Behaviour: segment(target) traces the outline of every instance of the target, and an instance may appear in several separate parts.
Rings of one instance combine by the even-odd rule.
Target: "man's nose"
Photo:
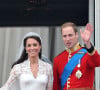
[[[67,35],[66,40],[70,40],[70,37],[68,36]]]

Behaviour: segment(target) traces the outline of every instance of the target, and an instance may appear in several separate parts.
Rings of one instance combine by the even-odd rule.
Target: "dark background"
[[[88,0],[0,0],[0,26],[58,26],[62,24],[67,21],[71,21],[77,24],[78,25],[85,26],[88,21],[88,9],[89,5]]]

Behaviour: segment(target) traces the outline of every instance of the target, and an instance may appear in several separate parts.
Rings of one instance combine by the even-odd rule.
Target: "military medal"
[[[78,64],[77,67],[80,68],[80,64]]]
[[[77,78],[80,79],[82,75],[82,72],[79,70],[77,70],[76,75]]]
[[[79,80],[82,76],[82,72],[78,69],[76,73],[76,76]],[[79,69],[81,65],[80,63],[80,59],[79,61],[79,64],[77,66]]]

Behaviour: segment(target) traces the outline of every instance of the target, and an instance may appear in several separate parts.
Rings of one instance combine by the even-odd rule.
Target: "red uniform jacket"
[[[65,85],[63,90],[65,90],[73,88],[81,88],[88,87],[92,88],[93,87],[94,77],[95,67],[96,67],[100,66],[100,56],[97,52],[96,50],[94,55],[90,55],[87,53],[82,57],[81,61],[81,65],[79,69],[82,73],[82,76],[79,80],[75,75],[78,69],[77,65],[72,72]],[[54,78],[53,85],[53,90],[61,90],[61,86],[60,84],[61,80],[61,76],[64,68],[67,62],[68,62],[68,58],[69,52],[67,52],[66,50],[64,51],[56,57],[54,59],[53,74]],[[76,51],[71,54],[72,56],[80,50],[80,49]]]

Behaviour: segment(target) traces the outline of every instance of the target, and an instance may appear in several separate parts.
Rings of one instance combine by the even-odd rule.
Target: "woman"
[[[12,66],[12,68],[10,76],[7,82],[0,90],[52,90],[52,83],[53,79],[52,70],[52,66],[48,63],[45,62],[41,60],[41,53],[42,51],[41,38],[37,33],[33,33],[31,32],[27,34],[24,38],[23,43],[22,41],[23,45],[24,46],[21,46],[20,52],[18,58],[20,55],[20,57]]]

